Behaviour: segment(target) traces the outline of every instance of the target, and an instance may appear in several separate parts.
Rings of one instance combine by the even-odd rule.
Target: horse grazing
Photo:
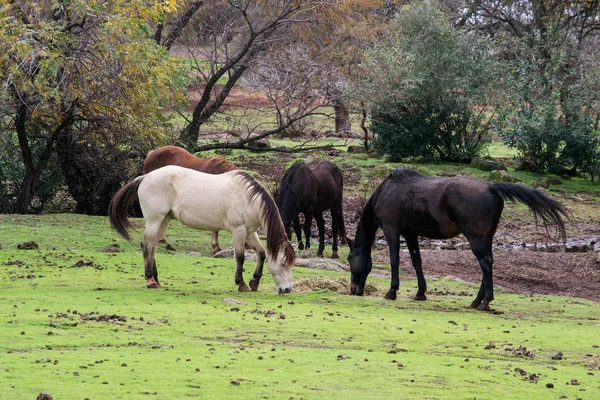
[[[289,239],[291,239],[291,226],[292,222],[299,242],[298,248],[303,251],[302,234],[298,216],[302,212],[305,218],[304,225],[304,231],[306,238],[306,249],[310,249],[310,243],[312,220],[314,215],[319,232],[319,247],[316,255],[322,258],[324,247],[324,223],[323,212],[329,209],[331,213],[333,238],[332,251],[332,258],[338,258],[338,248],[337,239],[338,233],[345,239],[345,229],[342,206],[343,186],[343,178],[338,166],[328,161],[314,161],[306,164],[298,162],[294,163],[285,173],[280,186],[279,207],[281,217]]]
[[[205,159],[196,157],[184,149],[176,146],[165,146],[155,150],[151,150],[145,158],[143,172],[146,174],[161,167],[169,165],[175,165],[196,170],[202,172],[212,174],[220,174],[238,169],[236,166],[221,156],[215,156]],[[212,239],[211,243],[214,253],[221,251],[218,241],[218,231],[212,232]]]
[[[552,223],[557,225],[562,239],[566,242],[566,233],[561,214],[569,219],[569,213],[562,205],[540,192],[521,185],[510,183],[492,183],[481,180],[457,177],[442,178],[438,177],[428,177],[409,169],[397,169],[376,189],[363,209],[348,259],[351,272],[351,291],[353,295],[362,295],[367,277],[372,268],[371,249],[377,229],[381,227],[389,246],[391,270],[391,286],[385,297],[394,301],[399,285],[399,235],[404,236],[418,280],[418,290],[414,300],[425,300],[426,283],[422,270],[418,236],[436,239],[452,238],[462,233],[466,237],[483,273],[480,289],[470,307],[489,312],[489,302],[494,300],[492,274],[492,242],[503,210],[504,200],[525,203],[537,218],[541,217],[545,224]]]
[[[138,198],[145,221],[144,237],[141,244],[148,288],[160,287],[154,254],[159,240],[166,230],[171,219],[178,219],[185,225],[195,229],[211,231],[226,230],[232,233],[236,264],[235,282],[241,292],[251,291],[243,280],[244,251],[246,242],[256,252],[258,261],[250,287],[255,292],[258,288],[266,256],[268,267],[280,294],[290,292],[292,288],[292,267],[295,257],[293,248],[287,239],[275,202],[268,192],[245,171],[237,170],[218,175],[212,175],[177,166],[167,166],[136,178],[117,191],[110,202],[108,213],[111,225],[127,240],[131,239],[128,230],[131,226],[128,216],[128,208]],[[266,231],[267,255],[260,242],[257,232],[261,228]]]

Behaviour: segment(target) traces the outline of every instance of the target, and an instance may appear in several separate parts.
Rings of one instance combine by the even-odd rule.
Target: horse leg
[[[213,250],[213,254],[216,253],[220,252],[222,250],[219,245],[218,238],[218,231],[214,231],[216,232],[212,232],[211,239],[211,243]]]
[[[323,257],[324,246],[325,234],[325,230],[323,214],[322,213],[318,213],[314,215],[316,220],[318,230],[319,232],[319,245],[317,253],[317,257]]]
[[[257,232],[251,234],[246,237],[246,242],[255,252],[257,256],[257,263],[256,268],[253,275],[253,279],[248,283],[252,291],[257,291],[261,277],[262,277],[263,268],[266,257],[265,248],[261,245]]]
[[[470,305],[471,308],[475,308],[481,311],[490,311],[489,302],[494,299],[493,290],[493,281],[492,270],[493,260],[491,242],[487,243],[483,238],[467,236],[472,251],[478,260],[482,271],[482,282],[477,296]]]
[[[163,237],[170,221],[170,218],[167,214],[160,223],[147,220],[144,234],[144,238],[141,244],[144,260],[145,276],[147,280],[147,288],[157,288],[161,286],[158,280],[158,275],[155,258],[155,253],[159,238]]]
[[[243,279],[243,266],[245,259],[246,230],[243,228],[236,230],[232,232],[233,245],[236,263],[235,282],[240,292],[249,292],[250,288],[246,284]]]
[[[300,223],[298,215],[293,221],[294,230],[298,241],[298,250],[304,250],[304,245],[302,239],[302,232]]]
[[[312,209],[309,209],[304,212],[305,219],[304,222],[304,231],[306,242],[305,249],[310,252],[311,242],[311,233],[312,225],[313,213]]]
[[[418,289],[416,294],[413,300],[426,300],[426,280],[425,280],[422,268],[422,262],[417,235],[405,235],[405,239],[408,247],[411,259],[411,262],[416,273],[418,284]]]
[[[395,232],[389,232],[384,229],[384,234],[388,243],[390,260],[391,272],[391,284],[389,290],[384,297],[385,299],[392,300],[396,300],[400,282],[399,281],[399,235]]]
[[[331,210],[332,226],[332,253],[331,258],[333,259],[337,259],[339,258],[338,251],[338,241],[337,243],[338,235],[338,231],[339,217],[337,212],[333,210]]]

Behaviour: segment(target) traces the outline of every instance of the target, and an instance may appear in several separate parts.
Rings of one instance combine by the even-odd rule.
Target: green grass
[[[57,399],[110,398],[132,399],[165,398],[289,398],[327,399],[359,396],[363,398],[494,399],[600,398],[599,303],[554,296],[526,296],[498,291],[493,305],[499,314],[483,313],[465,309],[477,287],[447,279],[428,278],[431,293],[426,303],[409,300],[417,285],[412,276],[404,276],[398,301],[392,302],[373,297],[354,297],[326,291],[278,296],[268,272],[263,278],[259,292],[242,294],[235,291],[233,260],[199,256],[210,255],[209,233],[191,231],[174,222],[165,235],[178,250],[169,253],[161,245],[156,258],[163,288],[145,290],[138,231],[133,242],[122,241],[111,229],[105,218],[64,214],[39,216],[0,216],[0,268],[2,285],[0,323],[0,397],[29,400],[45,390]],[[326,275],[337,279],[341,274],[296,267],[293,280]],[[31,239],[40,245],[38,250],[17,250],[17,245]],[[102,315],[123,317],[98,321],[91,319]],[[109,253],[102,250],[118,244],[120,252]],[[369,279],[384,287],[390,284],[385,280]],[[222,244],[230,244],[229,235],[222,233]],[[563,352],[563,360],[551,359],[558,352]],[[253,268],[252,262],[246,269],[247,278]]]

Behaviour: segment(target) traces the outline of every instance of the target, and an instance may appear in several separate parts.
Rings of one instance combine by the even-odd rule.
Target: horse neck
[[[283,189],[280,196],[279,203],[279,208],[281,217],[284,222],[291,222],[298,214],[298,201],[297,196],[291,185],[287,184]]]
[[[373,204],[373,195],[364,207],[360,218],[355,237],[355,242],[354,246],[361,249],[362,252],[366,252],[366,254],[370,254],[372,246],[378,226],[375,219]]]

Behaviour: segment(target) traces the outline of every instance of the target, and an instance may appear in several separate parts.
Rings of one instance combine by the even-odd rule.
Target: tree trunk
[[[345,132],[349,132],[351,129],[350,115],[348,110],[346,106],[340,101],[336,101],[333,106],[335,113],[335,133]]]

